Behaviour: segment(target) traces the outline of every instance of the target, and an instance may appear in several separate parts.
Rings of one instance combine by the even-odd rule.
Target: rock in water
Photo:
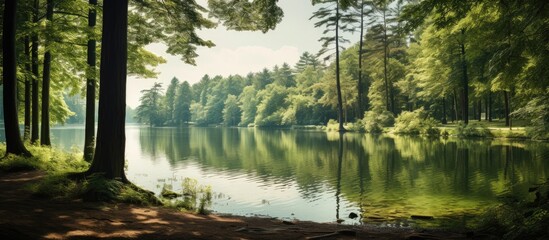
[[[352,212],[349,214],[349,218],[354,219],[358,217],[358,215],[356,213]]]

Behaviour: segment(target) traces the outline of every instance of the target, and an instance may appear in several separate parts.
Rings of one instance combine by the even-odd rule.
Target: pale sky
[[[276,65],[281,65],[285,62],[293,66],[298,60],[300,55],[304,52],[317,53],[321,46],[318,40],[322,35],[323,28],[314,28],[315,19],[309,20],[316,7],[311,6],[311,0],[280,0],[278,4],[284,11],[283,21],[277,25],[276,29],[264,34],[260,32],[246,32],[228,31],[221,25],[214,29],[200,31],[199,35],[204,39],[213,41],[217,46],[210,48],[198,48],[196,62],[196,66],[189,65],[182,62],[178,56],[172,56],[164,53],[165,46],[161,44],[154,44],[147,46],[148,50],[165,58],[167,62],[157,67],[155,71],[160,73],[156,79],[144,79],[132,77],[128,77],[127,88],[127,104],[134,109],[139,105],[140,90],[151,88],[154,82],[162,82],[165,89],[173,77],[177,77],[181,81],[188,81],[191,85],[197,82],[206,74],[213,76],[218,75],[225,76],[239,74],[244,76],[251,72],[257,72],[266,67],[270,69]],[[199,0],[197,2],[207,7],[206,0]]]

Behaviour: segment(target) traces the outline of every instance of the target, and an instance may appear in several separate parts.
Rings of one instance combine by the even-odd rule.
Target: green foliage
[[[175,208],[179,210],[184,210],[195,211],[201,214],[207,214],[208,212],[207,208],[211,207],[212,196],[213,196],[211,187],[207,186],[199,185],[197,179],[185,178],[182,183],[182,190],[181,194],[179,193],[171,192],[171,196],[175,196],[174,198],[170,198],[164,199],[164,204],[169,207]]]
[[[238,105],[237,97],[233,95],[228,95],[228,96],[224,104],[223,115],[223,121],[225,125],[230,126],[235,126],[239,124],[241,120],[241,113],[240,109]]]
[[[253,86],[246,86],[239,97],[239,102],[241,110],[241,121],[238,126],[248,126],[249,124],[253,124],[256,116],[258,101],[260,100],[256,98],[257,92]]]
[[[164,101],[165,99],[166,113],[167,123],[168,125],[172,125],[176,122],[175,117],[175,110],[176,96],[179,85],[179,81],[178,79],[174,77],[171,81],[166,91]]]
[[[484,125],[480,125],[475,123],[467,124],[459,123],[455,130],[454,134],[459,137],[461,138],[474,137],[488,137],[492,136],[492,135],[489,129],[487,129]]]
[[[257,110],[257,114],[255,120],[255,125],[258,126],[265,127],[280,126],[282,123],[283,114],[284,110],[288,105],[286,99],[288,95],[288,91],[280,85],[274,84],[269,84],[265,89],[258,92],[258,96],[262,99],[258,106]]]
[[[101,174],[93,174],[87,178],[83,183],[82,190],[82,196],[84,200],[89,201],[106,201],[104,202],[112,201],[118,198],[118,196],[124,187],[124,185],[122,182],[115,180],[110,180],[106,178]]]
[[[140,97],[140,105],[136,108],[137,114],[136,116],[139,123],[147,123],[151,126],[162,126],[165,121],[167,112],[163,111],[164,105],[162,100],[164,97],[161,92],[162,90],[162,83],[155,83],[152,88],[140,91],[144,94]]]
[[[208,4],[210,9],[210,17],[215,17],[219,19],[223,22],[223,25],[229,29],[240,31],[251,30],[260,30],[263,32],[274,29],[277,23],[281,21],[283,16],[283,12],[281,8],[276,5],[277,1],[267,0],[255,0],[251,1],[243,0],[232,0],[228,1],[224,0],[208,0]]]
[[[36,184],[30,185],[29,189],[33,194],[35,196],[43,198],[52,199],[72,199],[76,198],[82,194],[83,192],[82,186],[73,180],[68,177],[67,173],[63,173],[61,174],[51,174],[46,176],[43,180]]]
[[[438,135],[440,130],[436,127],[438,123],[433,118],[429,117],[427,113],[424,109],[420,108],[412,112],[403,112],[395,119],[395,123],[394,132],[401,134],[410,134],[433,135]]]
[[[393,114],[389,111],[385,110],[382,110],[378,111],[366,111],[362,120],[362,124],[364,125],[364,129],[366,132],[373,133],[382,133],[384,127],[388,127],[393,125],[395,120]]]
[[[304,52],[300,57],[300,58],[294,67],[296,73],[299,74],[303,72],[306,68],[310,67],[314,70],[318,70],[323,67],[322,66],[322,65],[316,56],[313,55],[308,52]]]
[[[274,79],[274,83],[288,88],[290,87],[294,87],[296,84],[292,71],[290,67],[287,63],[284,63],[279,69],[278,66],[275,66],[273,71]]]
[[[192,103],[193,95],[194,95],[192,91],[191,87],[187,81],[183,81],[180,85],[177,90],[174,109],[174,119],[177,124],[185,123],[190,121],[192,116],[190,108]]]
[[[0,169],[8,172],[30,170],[44,170],[42,171],[61,173],[68,172],[83,171],[87,169],[88,163],[83,160],[81,154],[77,152],[69,153],[54,148],[35,146],[32,145],[27,147],[33,155],[32,157],[25,157],[9,155],[0,162]],[[0,147],[0,152],[5,152],[5,146],[3,143]]]
[[[516,110],[512,115],[520,119],[525,119],[530,121],[532,127],[527,130],[528,135],[535,139],[549,139],[549,96],[545,95],[543,96],[535,97],[528,101],[526,105]]]
[[[50,199],[60,199],[65,200],[82,199],[86,201],[121,202],[147,206],[154,205],[159,205],[159,200],[155,198],[153,194],[128,183],[123,183],[119,181],[106,179],[102,174],[94,174],[86,178],[81,179],[73,174],[62,173],[64,174],[50,174],[37,184],[33,184],[29,188],[35,196]]]
[[[15,172],[22,171],[35,170],[44,168],[44,163],[37,157],[26,157],[14,155],[9,155],[5,157],[0,162],[0,170],[7,172]],[[2,145],[2,149],[5,153],[5,144]]]
[[[481,231],[490,233],[498,236],[502,239],[546,239],[549,235],[546,229],[549,229],[549,181],[529,189],[529,194],[533,196],[534,201],[519,201],[511,197],[507,197],[503,203],[486,211],[479,219],[479,225],[478,227]]]

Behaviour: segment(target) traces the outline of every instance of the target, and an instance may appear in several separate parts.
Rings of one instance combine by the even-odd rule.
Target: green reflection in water
[[[285,215],[281,213],[291,206],[297,208],[304,213],[295,217],[324,222],[342,218],[349,222],[347,215],[352,211],[360,214],[362,222],[381,221],[408,218],[412,215],[428,215],[441,218],[476,214],[486,207],[497,204],[502,195],[509,194],[528,199],[527,187],[549,178],[549,143],[526,141],[486,140],[433,139],[407,136],[371,135],[348,133],[341,136],[337,133],[297,130],[271,130],[239,128],[133,128],[126,130],[133,139],[127,140],[127,151],[140,151],[139,159],[133,159],[138,165],[152,160],[153,166],[165,164],[174,171],[197,165],[204,179],[214,176],[225,176],[249,182],[260,187],[268,186],[280,199],[264,199],[261,193],[247,192],[261,202],[269,202],[264,213],[270,215]],[[57,128],[52,130],[54,144],[69,149],[72,145],[81,148],[84,128]],[[212,191],[220,193],[228,190],[226,184],[216,189],[214,181]],[[297,189],[297,195],[286,194],[289,188]],[[231,208],[220,207],[220,211],[231,213]],[[171,176],[152,176],[156,180]],[[133,181],[145,181],[136,177]],[[235,202],[239,196],[232,196]],[[151,170],[149,174],[158,174]]]
[[[347,133],[340,137],[338,133],[333,133],[287,130],[273,130],[230,128],[185,128],[181,129],[141,129],[140,136],[141,150],[152,155],[164,154],[173,167],[191,159],[210,171],[225,171],[229,170],[254,173],[263,180],[292,181],[296,183],[302,198],[313,199],[336,195],[336,218],[340,218],[339,205],[340,197],[350,201],[362,214],[363,221],[406,218],[413,214],[443,217],[476,214],[485,207],[498,203],[498,196],[509,193],[516,196],[527,197],[526,188],[549,177],[548,144],[535,142],[515,142],[496,140],[465,140],[451,139],[447,140],[397,136],[377,136]],[[331,194],[318,193],[327,183]]]

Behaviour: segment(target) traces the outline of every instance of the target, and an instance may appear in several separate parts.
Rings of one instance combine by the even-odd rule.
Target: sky
[[[315,19],[309,20],[316,7],[311,6],[311,0],[279,0],[278,5],[284,10],[284,17],[275,29],[265,33],[259,32],[249,32],[227,31],[221,24],[215,29],[202,30],[197,33],[204,39],[213,41],[217,46],[210,48],[202,47],[197,50],[196,66],[189,65],[182,62],[178,56],[172,56],[164,53],[166,48],[163,44],[157,43],[149,45],[146,49],[165,58],[167,63],[158,66],[155,71],[159,73],[156,79],[145,79],[128,76],[127,89],[127,104],[134,109],[139,105],[140,90],[151,88],[155,82],[161,82],[165,89],[173,77],[177,77],[180,82],[187,81],[191,84],[198,82],[205,74],[212,76],[218,75],[225,76],[240,74],[245,75],[251,72],[257,72],[266,67],[270,69],[276,65],[281,65],[286,62],[292,66],[298,61],[301,54],[306,51],[313,53],[318,52],[322,45],[317,40],[322,36],[323,28],[314,28]],[[207,6],[206,0],[197,0],[203,6]]]

